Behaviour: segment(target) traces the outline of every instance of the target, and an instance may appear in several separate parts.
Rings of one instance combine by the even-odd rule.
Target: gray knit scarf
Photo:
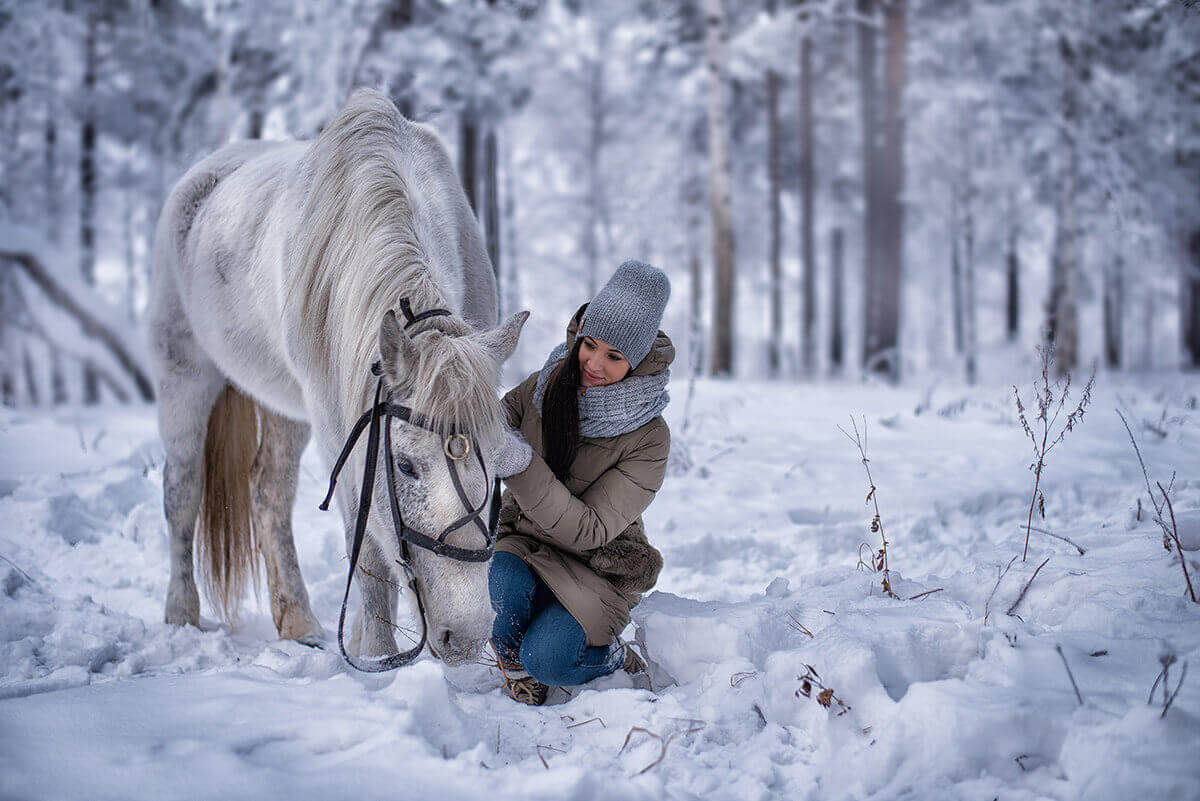
[[[669,370],[665,369],[659,373],[642,376],[629,375],[620,381],[612,384],[588,387],[579,397],[580,433],[582,437],[614,437],[633,431],[659,415],[668,404],[669,396],[667,389]],[[555,367],[568,353],[567,344],[561,343],[550,354],[537,379],[533,400],[540,415],[547,383]]]

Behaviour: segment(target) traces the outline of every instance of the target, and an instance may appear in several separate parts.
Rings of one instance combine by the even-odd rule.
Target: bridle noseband
[[[493,555],[499,514],[500,479],[491,481],[478,444],[466,434],[452,429],[443,444],[443,453],[453,484],[466,513],[447,526],[436,538],[412,528],[405,523],[396,495],[391,440],[391,421],[400,420],[435,433],[441,433],[428,419],[404,405],[392,403],[390,395],[383,397],[382,366],[377,362],[370,368],[378,380],[372,406],[363,413],[353,427],[332,470],[328,492],[319,509],[328,510],[339,473],[363,432],[367,431],[367,451],[350,559],[350,566],[338,624],[338,644],[342,656],[349,665],[363,672],[384,672],[409,664],[416,659],[426,644],[428,631],[425,610],[416,575],[411,566],[410,545],[426,549],[438,555],[464,562],[485,562]],[[343,635],[349,596],[369,517],[379,450],[382,421],[387,482],[392,521],[401,554],[397,564],[404,570],[409,587],[415,595],[422,628],[420,640],[407,651],[362,662],[350,657],[345,650]],[[491,486],[489,520],[485,526],[481,514],[488,501],[488,494],[477,507],[471,504],[458,473],[457,463],[466,460],[473,451],[483,472],[485,487]],[[483,535],[487,546],[479,549],[463,548],[444,542],[449,534],[473,522]],[[414,315],[407,298],[401,298],[399,306],[406,319],[405,330],[424,319],[451,314],[449,310],[436,308]]]

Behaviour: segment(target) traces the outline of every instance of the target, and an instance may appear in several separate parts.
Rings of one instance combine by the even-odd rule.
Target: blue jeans
[[[492,607],[496,613],[493,629],[493,645],[501,659],[507,663],[519,662],[532,677],[544,684],[554,686],[578,685],[614,672],[624,663],[623,650],[617,645],[605,647],[589,646],[582,627],[557,599],[545,584],[518,556],[505,552],[496,552],[489,568],[489,589]]]

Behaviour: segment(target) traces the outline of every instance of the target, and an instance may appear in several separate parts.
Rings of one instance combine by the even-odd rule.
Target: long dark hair
[[[579,355],[582,338],[578,336],[565,359],[556,367],[548,380],[542,407],[542,434],[545,451],[545,460],[559,481],[565,481],[578,450],[580,440],[578,395],[581,378]]]

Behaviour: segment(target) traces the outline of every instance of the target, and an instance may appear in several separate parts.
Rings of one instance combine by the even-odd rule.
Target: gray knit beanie
[[[650,351],[658,331],[670,292],[669,280],[664,272],[648,264],[631,260],[621,264],[586,309],[582,326],[578,334],[600,340],[619,351],[629,362],[632,368],[636,368]]]

